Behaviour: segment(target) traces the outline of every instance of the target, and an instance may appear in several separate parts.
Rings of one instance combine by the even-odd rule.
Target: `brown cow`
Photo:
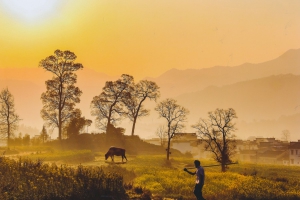
[[[125,158],[127,162],[127,159],[125,155],[125,149],[114,147],[110,147],[110,148],[106,154],[105,155],[105,159],[106,161],[108,157],[112,157],[111,158],[114,163],[114,158],[115,154],[117,156],[122,156],[122,163],[124,158]]]

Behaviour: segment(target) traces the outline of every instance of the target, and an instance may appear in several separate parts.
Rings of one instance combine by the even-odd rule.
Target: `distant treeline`
[[[61,141],[58,140],[48,141],[43,144],[39,138],[34,138],[30,139],[29,134],[22,137],[11,139],[9,140],[11,148],[14,148],[14,146],[47,146],[51,147],[55,149],[64,150],[90,150],[94,152],[105,152],[112,146],[120,147],[126,149],[126,153],[133,155],[147,154],[150,155],[163,154],[166,152],[166,148],[162,146],[155,145],[144,141],[137,136],[132,136],[124,135],[120,133],[112,134],[101,133],[91,134],[83,133],[70,138],[61,140]],[[182,155],[180,151],[171,148],[172,155]]]

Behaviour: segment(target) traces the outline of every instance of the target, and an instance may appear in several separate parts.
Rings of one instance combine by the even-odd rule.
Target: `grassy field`
[[[50,168],[57,165],[57,161],[60,163],[60,167],[64,166],[67,176],[72,180],[79,176],[71,173],[69,167],[78,170],[79,166],[83,167],[92,171],[86,171],[89,175],[85,175],[85,179],[95,180],[95,169],[101,170],[103,180],[119,180],[118,178],[110,179],[108,174],[123,177],[123,181],[117,181],[116,185],[122,183],[124,191],[127,196],[121,198],[157,199],[169,198],[170,199],[195,199],[193,194],[194,180],[196,178],[183,171],[183,167],[193,167],[193,158],[181,156],[171,157],[171,160],[167,162],[164,155],[127,155],[128,162],[124,163],[121,162],[121,157],[115,157],[115,163],[109,159],[105,161],[103,152],[92,152],[88,150],[74,151],[75,152],[67,151],[62,152],[44,149],[44,151],[37,151],[36,148],[33,152],[25,154],[22,150],[22,154],[16,155],[10,155],[18,162],[23,163],[17,159],[31,159],[36,163],[41,160],[48,166],[47,170],[57,170],[60,168]],[[206,178],[203,194],[206,199],[211,200],[266,200],[293,200],[300,199],[300,167],[255,164],[247,163],[240,163],[236,165],[230,165],[228,171],[225,173],[220,172],[220,167],[209,167],[205,168]],[[206,165],[215,164],[212,160],[201,160],[201,165]],[[45,187],[40,182],[34,182],[36,189]],[[63,195],[70,196],[72,192],[64,187],[69,192]],[[69,179],[63,179],[70,187]],[[27,186],[27,190],[33,189],[35,188]],[[5,176],[3,176],[1,182],[5,181]],[[74,186],[80,188],[79,183]],[[91,181],[86,180],[86,184]],[[64,162],[69,164],[62,165]],[[9,200],[14,198],[5,198]],[[24,154],[25,157],[19,156]],[[33,173],[31,171],[28,176]],[[78,181],[82,184],[82,180]],[[102,187],[98,183],[98,187]],[[54,175],[60,177],[61,175]],[[73,162],[68,161],[73,160]]]
[[[220,167],[209,167],[205,168],[206,176],[206,181],[203,190],[204,197],[210,200],[217,200],[221,199],[226,200],[238,199],[245,200],[261,200],[265,199],[274,200],[288,199],[293,200],[300,199],[300,167],[261,164],[245,163],[241,163],[234,165],[230,165],[226,173],[222,173]],[[150,155],[128,156],[128,163],[122,163],[120,157],[115,157],[115,163],[104,160],[104,153],[98,153],[93,162],[83,163],[87,166],[117,166],[123,168],[132,173],[129,175],[124,172],[124,183],[128,184],[132,184],[134,188],[142,188],[148,190],[152,193],[152,198],[160,199],[164,198],[183,199],[194,199],[193,190],[195,177],[188,174],[183,171],[183,167],[193,167],[193,158],[179,157],[171,157],[171,161],[167,162],[164,155]],[[206,165],[217,164],[210,160],[201,160],[202,165]]]

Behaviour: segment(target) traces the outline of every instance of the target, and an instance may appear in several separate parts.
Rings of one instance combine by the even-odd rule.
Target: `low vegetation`
[[[164,198],[177,199],[195,199],[193,192],[195,177],[183,172],[184,167],[193,167],[193,157],[189,154],[183,154],[172,149],[169,162],[165,157],[165,149],[145,143],[136,137],[126,138],[120,144],[128,148],[126,155],[129,162],[122,163],[120,157],[115,157],[115,161],[105,160],[104,155],[107,150],[103,147],[97,147],[95,138],[103,136],[98,135],[81,138],[81,141],[90,142],[90,149],[84,149],[85,143],[80,144],[81,150],[72,150],[75,145],[70,144],[65,150],[54,148],[55,145],[44,147],[29,147],[26,152],[26,147],[15,147],[10,150],[11,154],[2,156],[0,160],[0,199],[75,199],[103,199],[107,198],[122,199],[152,199],[159,200]],[[256,164],[252,163],[241,163],[234,165],[230,165],[226,172],[221,172],[221,167],[205,167],[206,177],[203,192],[205,198],[212,200],[265,200],[293,200],[300,199],[300,167]],[[213,160],[200,160],[203,166],[215,164]]]
[[[99,167],[85,167],[80,164],[77,168],[69,167],[65,165],[47,164],[43,164],[40,160],[36,161],[32,161],[27,159],[15,161],[15,160],[2,157],[0,163],[0,199],[6,200],[10,199],[27,200],[66,200],[70,199],[75,200],[89,200],[98,199],[102,197],[111,196],[117,197],[119,199],[127,199],[123,184],[123,179],[121,175],[117,173],[112,173],[104,172],[103,168]]]
[[[231,165],[226,173],[222,172],[220,167],[209,167],[205,168],[206,174],[206,181],[203,189],[203,193],[206,198],[212,200],[230,200],[234,199],[247,200],[261,200],[265,199],[274,200],[282,200],[286,199],[293,200],[300,199],[300,185],[299,181],[300,175],[300,168],[296,167],[272,165],[262,165],[245,163],[241,163],[237,165]],[[183,167],[192,167],[193,159],[181,157],[174,157],[169,163],[165,161],[163,156],[140,156],[127,163],[126,168],[134,170],[136,177],[134,180],[134,186],[145,188],[152,192],[152,196],[163,197],[167,197],[177,199],[194,199],[193,190],[195,177],[189,175],[183,171]],[[212,161],[204,160],[201,165],[208,165],[213,164]]]

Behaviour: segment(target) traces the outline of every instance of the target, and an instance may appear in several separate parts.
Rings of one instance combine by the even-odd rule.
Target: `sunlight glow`
[[[54,14],[56,8],[59,2],[59,0],[0,0],[0,1],[3,5],[5,9],[15,16],[22,19],[26,21],[31,21],[29,22],[37,21],[46,17],[50,15],[50,14]]]

